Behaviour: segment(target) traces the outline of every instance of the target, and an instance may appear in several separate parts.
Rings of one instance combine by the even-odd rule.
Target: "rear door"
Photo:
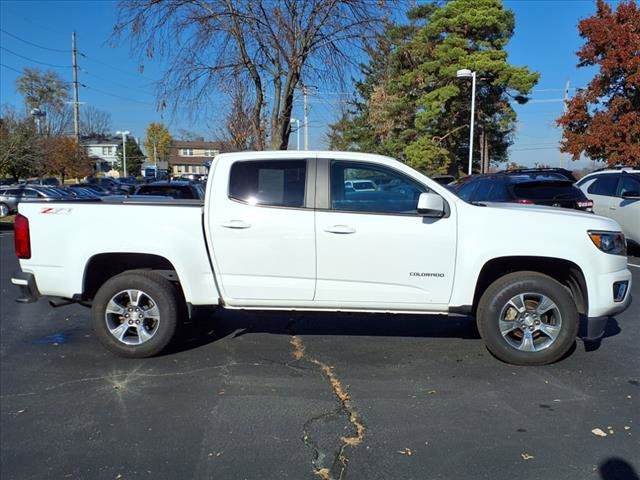
[[[309,301],[313,299],[315,290],[316,265],[313,199],[315,187],[315,160],[302,158],[287,160],[237,160],[223,163],[216,167],[212,183],[208,219],[216,273],[226,301],[233,305],[235,299],[264,301]]]
[[[429,189],[404,173],[377,163],[322,159],[318,159],[318,170],[316,226],[317,250],[317,281],[315,301],[323,306],[336,306],[354,308],[416,309],[430,305],[448,303],[453,280],[456,246],[456,228],[455,211],[446,218],[428,218],[418,215],[416,210],[419,195]],[[370,190],[358,191],[344,186],[355,179],[369,179],[373,186]]]
[[[615,173],[609,174],[602,174],[597,177],[596,180],[587,187],[587,196],[594,201],[593,210],[595,214],[604,216],[611,217],[613,212],[610,208],[614,199],[613,198],[616,194],[618,184],[619,174]]]

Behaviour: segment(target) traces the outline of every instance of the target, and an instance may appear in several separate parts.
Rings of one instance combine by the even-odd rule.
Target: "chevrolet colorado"
[[[608,317],[628,307],[631,275],[627,268],[625,239],[616,221],[590,214],[550,207],[512,204],[470,204],[410,167],[391,158],[363,153],[286,151],[219,154],[212,163],[204,200],[150,200],[125,198],[20,204],[15,224],[15,245],[21,268],[11,280],[22,289],[22,301],[33,301],[42,295],[91,304],[94,327],[103,345],[122,356],[145,357],[160,353],[174,337],[182,315],[199,306],[218,306],[230,309],[344,311],[374,312],[395,313],[473,313],[488,350],[505,362],[528,365],[545,364],[561,359],[579,336],[594,340],[603,334]],[[352,186],[362,179],[372,188],[358,190]]]

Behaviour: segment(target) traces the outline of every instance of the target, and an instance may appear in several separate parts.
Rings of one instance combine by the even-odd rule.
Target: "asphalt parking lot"
[[[8,279],[18,263],[13,256],[12,234],[4,229],[0,233],[0,341],[0,472],[5,479],[202,479],[555,479],[638,479],[640,461],[640,257],[629,257],[634,278],[632,307],[609,322],[605,339],[598,348],[578,343],[569,358],[550,366],[532,368],[505,365],[487,353],[470,317],[218,312],[202,315],[186,329],[184,338],[169,354],[151,359],[126,361],[103,350],[89,326],[89,310],[78,305],[52,309],[43,301],[23,306],[13,302],[18,292]]]

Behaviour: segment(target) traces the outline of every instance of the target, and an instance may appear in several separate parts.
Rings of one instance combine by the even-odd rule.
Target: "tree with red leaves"
[[[600,70],[585,89],[579,90],[573,98],[567,102],[567,112],[556,121],[563,129],[561,151],[570,153],[575,161],[583,154],[593,160],[607,161],[609,165],[640,165],[640,9],[634,0],[623,1],[615,11],[603,0],[597,0],[597,14],[580,21],[578,28],[581,36],[587,41],[577,53],[579,60],[578,67],[597,66]]]

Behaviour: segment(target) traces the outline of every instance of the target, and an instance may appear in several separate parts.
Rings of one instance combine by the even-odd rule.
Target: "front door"
[[[418,215],[416,210],[419,195],[429,189],[406,174],[382,165],[366,162],[337,161],[318,160],[318,198],[322,188],[326,193],[326,206],[316,212],[317,280],[315,300],[327,306],[332,302],[353,308],[373,309],[377,308],[414,309],[431,305],[449,303],[453,279],[456,247],[456,231],[455,212],[451,212],[447,218],[427,218]],[[327,174],[321,174],[321,169],[326,169]],[[322,179],[330,185],[321,185]]]

